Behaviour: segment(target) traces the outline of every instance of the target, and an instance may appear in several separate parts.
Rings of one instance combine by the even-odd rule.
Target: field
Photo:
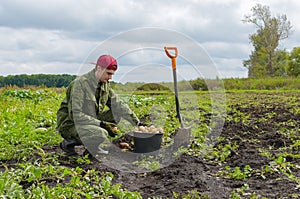
[[[200,92],[180,93],[181,110],[185,125],[191,126],[193,136],[187,149],[182,150],[182,154],[166,165],[150,157],[145,157],[134,162],[134,166],[144,169],[150,172],[126,172],[114,169],[102,163],[84,156],[77,158],[67,158],[58,146],[62,139],[55,130],[56,124],[56,112],[64,95],[64,90],[44,88],[25,89],[7,88],[1,90],[0,141],[0,198],[217,198],[230,198],[234,199],[243,198],[300,198],[300,91],[240,91],[221,93]],[[172,138],[175,129],[179,127],[176,117],[174,98],[171,93],[141,94],[120,95],[145,123],[151,122],[164,128],[163,148],[172,143]],[[131,130],[126,123],[120,123],[120,133],[125,133]],[[125,139],[121,135],[117,139]]]

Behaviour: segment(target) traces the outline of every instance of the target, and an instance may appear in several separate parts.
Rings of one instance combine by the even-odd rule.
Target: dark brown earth
[[[157,170],[153,172],[143,173],[136,173],[122,172],[111,168],[104,165],[100,162],[93,160],[91,164],[84,165],[73,162],[67,157],[63,155],[59,155],[59,160],[62,166],[73,167],[79,166],[85,170],[94,169],[101,171],[108,171],[114,173],[114,183],[119,183],[130,191],[139,191],[144,198],[154,197],[167,198],[174,198],[174,193],[187,194],[193,190],[197,190],[201,197],[216,198],[214,199],[229,198],[233,193],[237,193],[243,198],[260,198],[264,197],[269,198],[294,198],[300,197],[300,185],[294,180],[288,179],[287,175],[280,171],[261,174],[262,173],[258,172],[262,170],[273,161],[270,157],[262,156],[259,151],[267,150],[271,156],[276,158],[282,151],[288,152],[291,156],[286,155],[286,162],[299,165],[300,160],[291,155],[298,155],[300,152],[300,146],[296,147],[289,147],[295,139],[299,140],[300,116],[299,112],[293,112],[293,107],[280,102],[272,103],[266,101],[258,106],[235,104],[227,114],[229,116],[236,117],[236,111],[249,116],[248,121],[238,120],[226,120],[221,135],[224,138],[222,142],[216,143],[215,147],[234,143],[238,146],[236,150],[232,150],[224,162],[209,160],[201,156],[195,156],[184,154],[180,156],[177,160],[168,166]],[[217,174],[227,166],[244,168],[246,165],[250,165],[253,170],[257,171],[246,179],[242,180],[238,180],[223,176]],[[62,154],[61,149],[57,146],[53,147],[45,146],[44,148],[45,152]],[[291,171],[295,177],[300,178],[300,169],[293,167]],[[282,133],[283,128],[288,130],[293,129],[296,135],[292,136]],[[55,185],[55,181],[48,180],[46,183]],[[31,186],[24,184],[24,188]]]
[[[109,171],[113,173],[115,177],[113,182],[120,183],[126,188],[131,191],[139,191],[144,198],[153,197],[172,198],[174,193],[186,194],[192,190],[197,190],[202,197],[207,196],[218,199],[225,198],[229,198],[233,192],[239,193],[238,190],[245,190],[239,195],[243,198],[249,198],[255,194],[258,198],[266,197],[269,198],[292,198],[292,194],[297,197],[300,197],[300,191],[299,184],[292,180],[289,180],[286,175],[279,171],[267,173],[259,176],[259,172],[244,180],[237,180],[216,175],[220,170],[224,170],[225,166],[244,168],[246,165],[250,165],[253,170],[261,170],[272,161],[269,157],[265,157],[260,154],[259,150],[264,149],[268,150],[274,157],[281,152],[282,147],[288,146],[292,144],[292,139],[278,131],[283,128],[290,129],[299,129],[300,114],[291,112],[291,108],[279,103],[271,104],[267,102],[259,107],[251,106],[245,108],[237,104],[234,108],[244,114],[249,114],[250,118],[246,122],[236,121],[225,121],[224,127],[221,134],[225,139],[215,145],[224,145],[230,143],[237,143],[238,149],[231,152],[229,156],[223,163],[207,160],[200,156],[183,155],[169,166],[145,174],[121,172],[107,167],[100,163],[96,162],[92,164],[83,166],[84,169],[90,169],[94,168],[100,171]],[[292,164],[299,164],[299,159],[287,156],[286,161]],[[300,153],[300,147],[295,147],[290,149],[289,153],[295,155]],[[300,179],[300,168],[292,170],[293,175]],[[69,165],[67,160],[61,157],[61,162],[67,166],[74,167],[74,165]],[[271,111],[274,115],[266,120],[261,119],[266,117]],[[235,114],[235,111],[226,113],[230,116]],[[299,131],[296,130],[297,136],[299,140]],[[50,150],[60,150],[57,147]],[[249,188],[247,189],[243,188],[246,184]]]

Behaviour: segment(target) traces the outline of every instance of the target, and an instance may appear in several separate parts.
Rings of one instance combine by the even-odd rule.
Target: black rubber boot
[[[76,146],[81,145],[74,139],[64,139],[60,144],[60,148],[69,156],[77,156],[78,154],[77,152],[76,154],[75,147]]]

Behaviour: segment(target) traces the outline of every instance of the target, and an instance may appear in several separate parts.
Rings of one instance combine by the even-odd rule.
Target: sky
[[[251,8],[258,3],[269,7],[273,16],[285,14],[291,23],[293,31],[289,38],[281,41],[280,48],[290,51],[294,47],[299,46],[300,38],[300,23],[298,23],[300,6],[300,0],[251,0],[247,1],[237,0],[117,0],[10,0],[11,1],[0,1],[0,76],[20,74],[65,74],[80,75],[92,69],[90,62],[95,62],[101,54],[110,54],[118,60],[119,68],[112,80],[119,82],[140,81],[151,82],[172,80],[171,59],[167,57],[164,51],[164,46],[176,46],[178,51],[176,72],[179,80],[188,80],[200,77],[207,78],[240,78],[247,77],[247,70],[243,65],[243,61],[249,58],[252,48],[248,35],[255,33],[256,29],[253,25],[241,22],[246,14],[251,14]]]

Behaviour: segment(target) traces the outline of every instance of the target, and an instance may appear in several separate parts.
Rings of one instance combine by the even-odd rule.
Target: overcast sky
[[[45,73],[46,74],[73,74],[78,75],[87,71],[94,67],[88,63],[95,61],[100,54],[109,53],[118,59],[119,69],[114,77],[114,81],[169,81],[172,77],[170,66],[170,59],[166,57],[162,47],[166,45],[177,46],[179,51],[177,62],[177,71],[180,79],[191,79],[199,77],[219,77],[223,78],[238,77],[247,77],[247,70],[242,65],[243,60],[248,59],[252,48],[248,36],[256,31],[255,26],[241,22],[245,14],[250,14],[253,6],[258,3],[269,6],[273,15],[286,14],[293,27],[293,32],[288,39],[281,42],[280,47],[289,50],[300,45],[300,25],[299,20],[300,0],[255,0],[249,1],[233,0],[111,0],[10,0],[0,2],[0,75]]]

